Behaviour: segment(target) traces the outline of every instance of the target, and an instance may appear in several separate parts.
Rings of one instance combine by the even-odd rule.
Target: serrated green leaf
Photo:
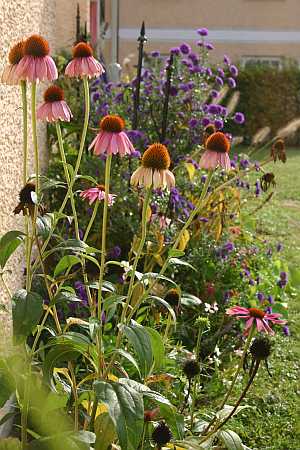
[[[95,450],[106,450],[110,445],[117,437],[117,432],[115,426],[108,413],[104,412],[97,417],[95,421],[94,429],[96,436],[96,440],[94,446]]]
[[[235,408],[231,406],[228,406],[217,413],[217,415],[216,415],[219,420],[222,420],[228,417],[231,413],[231,411]],[[239,406],[236,410],[233,415],[239,414],[238,413],[242,410],[248,408],[250,408],[250,406],[246,405],[244,406]]]
[[[230,430],[219,429],[217,433],[217,436],[222,443],[226,446],[228,450],[243,450],[242,442],[240,438],[234,431]]]
[[[50,307],[51,306],[58,304],[56,303],[69,301],[76,302],[82,302],[82,300],[77,297],[76,294],[72,294],[74,293],[67,291],[69,290],[63,290],[58,293],[58,294],[54,296],[50,303]]]
[[[288,311],[281,303],[277,302],[275,302],[273,306],[272,304],[272,313],[277,314],[282,314],[282,317],[279,318],[279,320],[288,320]]]
[[[42,184],[40,188],[40,191],[42,191],[50,187],[54,187],[54,186],[67,189],[67,186],[63,183],[61,181],[57,181],[51,180]]]
[[[140,362],[144,378],[148,373],[152,364],[153,355],[152,352],[152,345],[150,336],[147,330],[143,327],[132,320],[129,326],[126,326],[122,324],[119,324],[118,327],[120,330],[132,344],[136,352]]]
[[[43,260],[44,259],[50,254],[54,252],[65,251],[69,251],[67,250],[74,251],[85,252],[85,248],[89,247],[88,246],[87,244],[82,241],[75,239],[71,239],[66,241],[65,241],[52,248],[51,250],[44,252],[43,256]]]
[[[141,375],[139,367],[137,363],[131,354],[122,349],[116,349],[112,351],[114,352],[112,353],[117,353],[129,360],[134,366],[136,368],[138,372],[140,377],[141,377]]]
[[[174,258],[183,256],[186,254],[183,251],[175,249],[171,249],[173,250],[170,250],[168,255],[170,258]]]
[[[126,296],[118,295],[114,296],[112,296],[105,299],[103,303],[103,311],[107,310],[118,304],[123,302],[126,298]]]
[[[42,413],[45,415],[54,410],[59,409],[65,407],[68,401],[69,396],[68,395],[64,390],[60,382],[57,382],[56,387],[56,388],[60,395],[59,396],[52,391],[50,391],[43,405]]]
[[[81,260],[76,256],[70,255],[66,255],[60,260],[55,269],[54,273],[54,277],[56,277],[58,273],[59,273],[63,270],[77,264],[81,264]]]
[[[34,292],[28,292],[22,288],[12,296],[12,302],[13,328],[13,345],[16,346],[21,344],[34,330],[39,322],[44,310],[44,301],[38,293]]]
[[[50,236],[52,224],[53,217],[52,217],[47,214],[43,216],[38,215],[36,221],[39,231],[38,235],[42,236],[44,242]]]
[[[95,341],[98,334],[98,332],[101,325],[102,327],[102,320],[100,320],[97,318],[93,316],[92,315],[89,319],[89,329],[92,341]]]
[[[159,392],[151,390],[149,387],[135,381],[131,379],[124,378],[120,378],[119,383],[123,384],[124,385],[128,388],[136,390],[136,391],[142,395],[149,397],[153,399],[158,403],[162,403],[171,406],[171,404],[169,400],[161,394]]]
[[[116,286],[112,283],[108,281],[103,281],[102,286],[102,291],[106,292],[110,292],[115,293],[117,294],[117,290]],[[99,289],[99,281],[92,281],[87,283],[84,285],[90,288]]]
[[[164,305],[168,310],[171,315],[174,322],[175,329],[176,327],[176,316],[173,307],[167,302],[163,299],[159,297],[155,296],[151,295],[153,296],[149,296],[145,298],[153,298],[155,299]]]
[[[110,383],[103,380],[96,380],[93,386],[97,396],[101,403],[105,405],[112,420],[115,426],[119,440],[120,445],[122,450],[136,450],[140,441],[143,425],[144,408],[142,395],[137,392],[133,389],[129,389],[125,385],[111,381]]]
[[[1,385],[0,394],[0,407],[1,409],[10,398],[13,393],[15,392],[16,386],[15,380],[11,372],[4,359],[2,357],[0,360],[0,387]]]
[[[58,335],[56,340],[54,341],[52,341],[52,343],[59,342],[59,341],[61,338],[65,338],[82,345],[87,346],[91,346],[92,344],[88,337],[81,333],[73,332],[66,332]]]
[[[150,336],[152,344],[152,348],[155,365],[154,367],[154,371],[157,371],[161,365],[163,361],[165,348],[164,349],[164,344],[161,335],[154,329],[149,327],[145,327],[147,330]]]
[[[203,303],[202,302],[202,301],[197,297],[191,294],[184,292],[182,292],[182,296],[180,301],[182,305],[189,307],[197,306]]]
[[[198,270],[193,267],[193,266],[188,263],[177,258],[171,258],[168,263],[168,266],[174,264],[187,266],[191,268],[196,271]]]
[[[3,269],[7,261],[11,255],[22,242],[23,242],[25,234],[23,232],[19,231],[10,231],[3,235],[0,241],[0,265],[2,269]]]

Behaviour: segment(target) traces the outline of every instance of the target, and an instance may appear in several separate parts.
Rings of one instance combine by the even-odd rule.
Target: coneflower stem
[[[168,316],[167,323],[165,333],[163,339],[163,343],[165,343],[166,342],[169,329],[171,321],[171,314],[169,311]]]
[[[26,82],[25,80],[21,80],[22,99],[23,109],[23,183],[25,187],[25,185],[27,181],[27,89]]]
[[[234,376],[231,383],[227,393],[219,408],[218,412],[220,412],[223,408],[226,402],[230,395],[235,383],[240,370],[243,364],[244,359],[256,329],[256,321],[254,321],[251,326],[247,340],[245,344],[244,350]],[[204,435],[210,427],[215,421],[217,416],[214,416],[214,417],[201,434],[202,435]]]
[[[192,434],[193,428],[193,419],[195,406],[196,394],[196,390],[199,378],[199,376],[194,377],[193,395],[191,413],[191,421],[190,430]],[[199,362],[199,354],[201,338],[203,333],[204,327],[202,326],[200,326],[198,336],[196,350],[196,357],[195,359],[198,364]]]
[[[28,411],[30,391],[30,387],[31,365],[31,360],[28,356],[28,354],[25,341],[22,344],[22,348],[24,355],[25,359],[24,370],[24,378],[25,376],[24,385],[24,393],[22,409],[21,416],[21,444],[22,450],[27,450],[27,425]]]
[[[246,394],[257,372],[259,366],[260,360],[257,360],[256,363],[254,370],[245,388],[237,402],[235,406],[230,413],[223,422],[222,422],[216,427],[204,438],[197,444],[200,445],[208,439],[212,434],[216,433],[219,429],[223,427],[233,415],[237,409],[242,400]]]
[[[93,213],[86,230],[83,240],[84,243],[88,237],[89,233],[90,230],[93,224],[94,220],[96,216],[100,201],[97,197]]]
[[[191,378],[189,378],[188,392],[187,393],[185,397],[184,402],[180,411],[180,414],[182,414],[187,404],[189,395],[190,395],[191,387]]]
[[[79,233],[78,220],[75,207],[74,197],[72,187],[69,190],[70,186],[70,178],[69,174],[66,160],[65,155],[63,143],[61,129],[59,122],[56,122],[56,129],[58,138],[58,142],[62,161],[63,163],[65,176],[67,181],[68,189],[70,196],[71,205],[74,219],[76,238],[79,239]]]

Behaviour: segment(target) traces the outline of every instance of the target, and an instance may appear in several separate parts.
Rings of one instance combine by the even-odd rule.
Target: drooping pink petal
[[[263,324],[265,328],[264,328],[267,334],[266,328],[268,331],[269,329],[269,332],[273,335],[275,335],[275,333],[270,327],[267,322],[263,320]]]
[[[166,170],[165,172],[167,187],[169,191],[172,186],[174,189],[175,185],[175,177],[173,173],[168,170]]]
[[[43,103],[45,104],[42,104],[40,108],[38,110],[36,114],[37,121],[38,120],[44,120],[45,117],[42,117],[42,115],[47,106],[47,103]]]
[[[89,205],[91,205],[98,196],[99,192],[94,192],[90,193],[89,197],[90,197]]]
[[[74,75],[74,60],[72,60],[67,66],[65,70],[65,75],[70,76],[68,77],[73,77]]]
[[[132,174],[130,182],[131,185],[135,186],[140,185],[138,186],[142,187],[144,172],[144,168],[142,167],[140,167]]]
[[[54,61],[49,55],[45,55],[45,60],[48,70],[47,76],[49,81],[52,81],[58,78],[58,74],[56,66]],[[50,74],[50,79],[49,76],[49,72]]]
[[[36,71],[36,75],[38,80],[42,82],[45,79],[46,75],[46,71],[47,69],[45,67],[44,58],[37,58],[35,59]]]
[[[157,169],[155,169],[153,175],[153,186],[155,190],[157,188],[160,187],[160,185],[161,179],[160,174]]]
[[[153,177],[152,170],[151,168],[147,168],[145,171],[144,176],[144,184],[146,189],[149,189],[151,186],[153,181]]]
[[[61,111],[60,110],[59,106],[58,105],[59,102],[53,102],[52,105],[52,112],[54,121],[58,122],[57,121],[59,120]]]
[[[25,73],[29,81],[34,83],[35,82],[37,81],[35,70],[35,62],[34,57],[29,56],[27,62],[27,69]]]
[[[246,329],[250,328],[251,324],[252,325],[254,318],[255,317],[251,317],[246,323],[245,327]]]

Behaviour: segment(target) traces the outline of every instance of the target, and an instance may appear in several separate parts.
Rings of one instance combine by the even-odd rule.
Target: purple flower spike
[[[155,58],[160,56],[160,52],[158,51],[154,51],[150,53],[151,58],[152,57],[156,57]]]
[[[227,55],[223,55],[223,59],[226,64],[229,65],[230,65],[230,60]]]
[[[199,35],[204,36],[208,36],[209,32],[206,28],[199,28],[201,29],[197,29],[199,30],[197,31]]]
[[[287,336],[288,337],[290,333],[289,329],[290,328],[286,325],[285,324],[284,331],[285,336]]]

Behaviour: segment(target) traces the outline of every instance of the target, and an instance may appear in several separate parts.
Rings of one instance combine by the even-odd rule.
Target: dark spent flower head
[[[23,211],[23,215],[27,215],[27,210],[28,208],[29,214],[33,217],[34,213],[35,204],[32,199],[32,193],[35,192],[35,184],[32,180],[26,183],[26,185],[20,190],[19,195],[19,203],[15,209],[14,210],[14,214],[18,214],[22,211]],[[38,208],[38,212],[43,216],[45,212],[45,209],[42,203],[40,203]]]
[[[37,35],[33,35],[26,39],[23,45],[23,51],[24,55],[30,56],[34,56],[36,58],[42,58],[48,55],[50,51],[49,45],[47,41],[41,36]]]
[[[159,449],[170,441],[172,437],[172,433],[170,429],[165,423],[166,422],[161,422],[163,423],[154,428],[151,435],[152,439],[156,445]]]
[[[61,88],[57,86],[51,86],[45,90],[44,94],[44,98],[45,102],[50,103],[61,101],[65,100],[64,99],[64,94]]]
[[[198,363],[194,360],[191,359],[191,360],[186,361],[186,362],[183,367],[183,371],[189,380],[190,379],[200,374],[200,367]]]
[[[216,129],[214,124],[208,124],[205,128],[205,132],[207,135],[211,135],[215,133],[216,131]]]
[[[150,168],[154,170],[165,170],[169,169],[170,165],[170,157],[166,147],[159,143],[154,143],[147,149],[142,157],[141,163],[144,168]]]
[[[217,132],[215,133],[214,133],[210,136],[209,137],[206,142],[206,149],[212,151],[224,153],[228,153],[228,152],[230,148],[230,144],[228,139],[223,132]]]
[[[178,306],[179,300],[179,294],[177,290],[175,289],[170,289],[166,294],[164,298],[164,300],[172,306]]]
[[[271,353],[271,346],[270,341],[266,338],[255,338],[249,349],[249,353],[256,359],[261,359],[259,360],[265,359],[269,357]]]
[[[9,54],[9,62],[14,65],[18,64],[23,57],[24,56],[23,49],[23,48],[24,40],[17,42],[12,48]]]
[[[123,120],[118,116],[112,115],[107,115],[101,120],[100,125],[100,129],[105,132],[115,133],[119,133],[123,132],[125,128]]]
[[[81,42],[76,45],[73,50],[73,58],[78,58],[89,57],[93,56],[93,51],[90,45],[86,44],[88,43]]]

